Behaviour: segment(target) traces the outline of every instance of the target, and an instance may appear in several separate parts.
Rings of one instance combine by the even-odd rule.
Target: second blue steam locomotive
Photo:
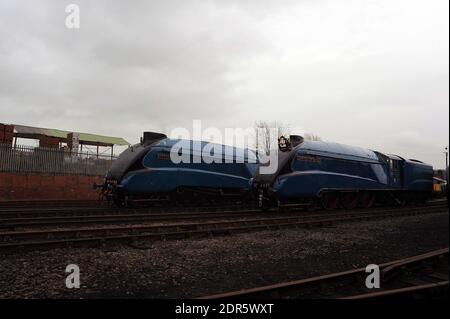
[[[262,175],[256,174],[252,180],[253,188],[258,194],[260,205],[275,203],[279,205],[301,204],[312,206],[319,204],[325,208],[333,209],[339,206],[346,208],[369,207],[375,204],[395,203],[402,205],[413,202],[420,204],[430,198],[433,190],[433,167],[416,160],[409,160],[396,155],[390,155],[357,147],[322,141],[304,141],[301,137],[294,139],[297,143],[281,151],[278,158],[278,170],[272,175]]]

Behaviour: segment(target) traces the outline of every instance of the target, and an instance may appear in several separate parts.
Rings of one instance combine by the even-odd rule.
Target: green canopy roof
[[[65,140],[67,139],[68,134],[73,133],[77,133],[79,132],[72,132],[63,130],[43,128],[34,127],[19,125],[14,125],[14,132],[18,137],[31,138],[35,138],[42,135],[47,136],[59,138]],[[88,144],[95,145],[99,144],[110,145],[130,145],[127,141],[122,138],[118,137],[112,137],[94,134],[84,133],[79,133],[79,138],[81,144]]]

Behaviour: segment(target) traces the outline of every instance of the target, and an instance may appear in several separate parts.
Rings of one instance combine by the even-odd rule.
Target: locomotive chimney
[[[289,139],[290,139],[291,146],[294,147],[298,146],[300,144],[304,141],[304,138],[302,136],[298,135],[290,135]]]
[[[155,141],[167,138],[167,137],[165,134],[153,132],[143,132],[143,138],[140,140],[142,141],[141,144],[149,144]]]

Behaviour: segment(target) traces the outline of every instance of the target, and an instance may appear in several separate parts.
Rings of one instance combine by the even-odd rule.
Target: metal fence
[[[0,144],[0,172],[37,173],[60,175],[67,175],[71,174],[80,175],[105,175],[115,158],[110,155],[106,156],[83,152],[72,153],[63,149],[58,149],[24,146],[13,146],[6,144]]]

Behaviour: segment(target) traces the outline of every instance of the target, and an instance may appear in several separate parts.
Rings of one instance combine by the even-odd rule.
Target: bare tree
[[[255,149],[259,152],[263,152],[268,154],[271,149],[277,146],[278,142],[278,138],[283,135],[284,136],[288,136],[290,130],[288,125],[284,125],[282,122],[276,121],[271,122],[259,121],[260,122],[255,122],[254,126],[256,135],[255,136]]]
[[[318,135],[311,133],[306,133],[304,137],[305,140],[312,141],[322,141],[322,138]]]

